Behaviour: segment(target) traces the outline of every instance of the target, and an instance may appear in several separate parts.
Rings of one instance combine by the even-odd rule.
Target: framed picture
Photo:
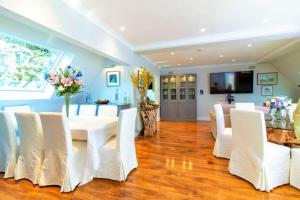
[[[278,82],[278,73],[276,72],[271,72],[269,73],[257,73],[257,85],[276,85]]]
[[[106,78],[107,86],[110,87],[116,87],[120,85],[120,71],[107,71],[106,74]]]
[[[262,86],[261,89],[261,96],[273,96],[273,86],[271,85],[267,85],[269,86]]]

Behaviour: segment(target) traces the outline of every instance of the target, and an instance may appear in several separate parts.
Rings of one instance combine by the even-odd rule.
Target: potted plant
[[[140,67],[138,71],[134,73],[131,74],[131,80],[135,89],[138,91],[139,97],[140,110],[145,110],[148,106],[149,108],[149,101],[147,101],[147,92],[150,86],[154,79],[153,74],[144,68]]]
[[[147,92],[151,83],[153,83],[154,79],[153,74],[144,68],[140,68],[137,72],[131,74],[131,78],[134,88],[138,91],[139,97],[140,111],[143,122],[144,128],[144,135],[147,136],[153,136],[156,131],[157,131],[157,110],[160,106],[156,104],[155,103],[150,101],[150,100],[147,96]]]

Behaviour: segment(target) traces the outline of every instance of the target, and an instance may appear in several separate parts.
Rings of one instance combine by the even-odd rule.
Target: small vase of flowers
[[[270,113],[273,120],[284,120],[287,114],[286,110],[288,106],[292,105],[291,104],[291,100],[286,97],[272,97],[271,99],[266,101],[264,104],[269,107],[270,107]]]
[[[60,96],[58,97],[64,96],[65,101],[65,105],[67,117],[69,117],[69,108],[71,95],[73,95],[82,92],[83,87],[81,77],[82,79],[82,73],[78,68],[74,68],[74,67],[69,66],[64,69],[60,68],[59,69],[59,70],[54,72],[48,73],[45,74],[45,79],[53,86],[54,86],[56,92],[56,96]]]

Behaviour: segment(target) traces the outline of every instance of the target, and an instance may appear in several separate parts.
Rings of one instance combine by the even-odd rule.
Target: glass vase
[[[273,108],[271,111],[271,115],[273,119],[274,120],[278,120],[280,121],[285,119],[286,117],[286,113],[287,115],[286,109],[281,109]]]
[[[66,114],[68,118],[69,116],[69,110],[70,100],[71,94],[70,93],[66,93],[64,96],[65,102]]]

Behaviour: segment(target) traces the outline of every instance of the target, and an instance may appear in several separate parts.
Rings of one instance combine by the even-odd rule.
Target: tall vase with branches
[[[147,104],[147,92],[150,86],[154,79],[154,78],[153,74],[144,68],[140,67],[138,71],[131,74],[131,80],[135,89],[138,91],[140,100],[140,107],[143,111],[146,108]]]

